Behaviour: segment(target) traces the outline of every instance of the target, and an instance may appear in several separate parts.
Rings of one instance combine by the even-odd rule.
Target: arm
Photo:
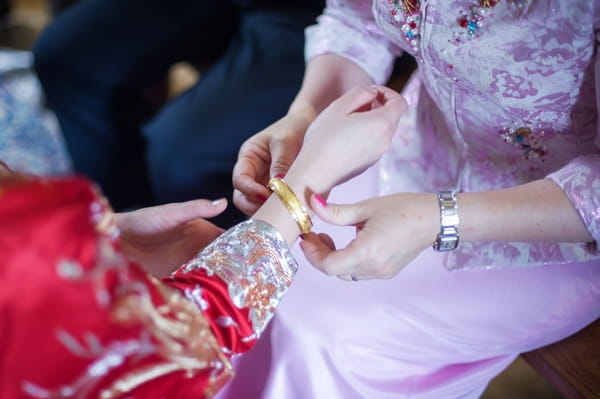
[[[522,186],[501,190],[476,193],[469,193],[459,194],[461,225],[461,239],[467,242],[472,241],[555,242],[591,242],[595,240],[587,229],[580,215],[560,186],[548,179],[543,179]]]
[[[381,84],[386,82],[391,72],[394,58],[402,52],[391,44],[377,26],[368,7],[362,1],[336,2],[330,1],[316,26],[307,29],[306,57],[308,62],[301,90],[291,105],[286,116],[246,141],[240,149],[237,162],[233,172],[234,202],[237,207],[248,214],[253,214],[268,195],[264,187],[270,176],[285,175],[300,149],[306,129],[319,113],[335,99],[352,88],[358,86],[364,86],[374,83]]]
[[[362,279],[392,278],[422,251],[431,246],[440,229],[439,208],[436,193],[402,193],[368,200],[352,205],[326,204],[314,196],[311,200],[311,206],[319,217],[332,224],[357,226],[357,236],[346,248],[336,249],[329,237],[311,234],[300,244],[307,258],[312,264],[328,275],[336,275],[347,280],[352,276]],[[548,179],[544,179],[520,186],[501,190],[475,193],[458,193],[457,198],[460,221],[459,228],[461,243],[501,241],[524,242],[589,242],[594,240],[579,214],[560,187]]]
[[[233,171],[234,203],[241,210],[249,215],[255,212],[269,194],[265,186],[271,176],[285,175],[300,150],[307,129],[321,111],[342,94],[353,87],[370,84],[372,80],[353,62],[334,54],[325,54],[315,58],[309,62],[301,89],[284,117],[262,131],[246,140],[240,148],[237,161]]]

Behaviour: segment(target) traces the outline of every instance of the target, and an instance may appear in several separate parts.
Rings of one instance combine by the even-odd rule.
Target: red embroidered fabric
[[[9,180],[0,178],[0,371],[0,398],[97,398],[121,397],[125,392],[127,398],[194,398],[209,397],[232,375],[227,353],[247,351],[256,340],[240,341],[252,330],[246,309],[239,309],[231,303],[226,283],[200,269],[189,272],[185,280],[161,282],[151,277],[137,265],[126,260],[119,250],[110,210],[89,181],[79,178]],[[202,287],[202,299],[211,304],[210,309],[224,309],[239,328],[225,329],[215,326],[214,313],[202,313],[194,303],[169,284],[183,290],[190,282]]]

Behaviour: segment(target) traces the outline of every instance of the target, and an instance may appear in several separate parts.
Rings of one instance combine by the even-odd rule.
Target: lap
[[[426,250],[394,279],[382,281],[346,282],[323,275],[301,260],[298,275],[274,318],[271,334],[267,337],[271,361],[263,397],[312,397],[385,398],[402,397],[409,394],[425,398],[454,397],[478,397],[488,382],[505,367],[521,352],[545,345],[570,335],[600,316],[600,267],[589,263],[518,269],[481,270],[451,273],[443,268],[441,253]],[[354,183],[350,193],[343,190],[335,201],[354,201],[351,194],[370,190]],[[350,239],[352,231],[334,233],[339,244]],[[320,231],[332,228],[316,223],[315,231]],[[246,365],[253,360],[242,359],[241,364]],[[296,250],[297,259],[303,259]]]

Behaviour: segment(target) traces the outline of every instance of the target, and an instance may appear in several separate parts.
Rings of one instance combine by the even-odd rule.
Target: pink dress
[[[335,190],[329,200],[342,203],[399,191],[436,191],[448,188],[469,192],[509,187],[548,176],[563,188],[596,241],[600,243],[600,149],[596,88],[600,70],[595,30],[600,29],[600,3],[588,0],[548,1],[503,0],[492,8],[478,7],[478,1],[330,0],[317,25],[307,30],[307,58],[329,51],[347,57],[363,67],[379,84],[387,80],[393,59],[404,50],[414,55],[420,68],[404,90],[412,108],[400,125],[394,146],[375,167]],[[300,399],[478,398],[488,383],[520,354],[567,337],[600,316],[600,255],[593,244],[465,243],[449,255],[426,250],[394,279],[383,281],[344,282],[324,275],[309,266],[298,249],[294,253],[300,263],[299,271],[268,330],[254,350],[236,362],[237,375],[218,398]],[[329,231],[340,247],[352,238],[353,230],[316,223],[315,231]],[[403,3],[415,4],[415,10],[404,9]]]

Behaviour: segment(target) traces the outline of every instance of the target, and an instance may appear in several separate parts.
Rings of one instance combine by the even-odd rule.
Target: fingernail
[[[318,194],[316,193],[315,192],[314,197],[320,205],[324,207],[327,206],[327,203],[325,199]]]
[[[278,178],[283,179],[285,175],[280,173],[281,174],[276,174],[275,177]]]
[[[256,197],[257,199],[263,203],[267,201],[267,197],[265,197],[265,196],[261,194],[257,194]]]
[[[367,91],[368,90],[373,93],[375,93],[379,92],[379,90],[377,86],[375,85],[371,85],[367,87]]]
[[[219,198],[221,199],[214,200],[211,202],[211,206],[217,206],[221,204],[225,199],[226,198]]]

